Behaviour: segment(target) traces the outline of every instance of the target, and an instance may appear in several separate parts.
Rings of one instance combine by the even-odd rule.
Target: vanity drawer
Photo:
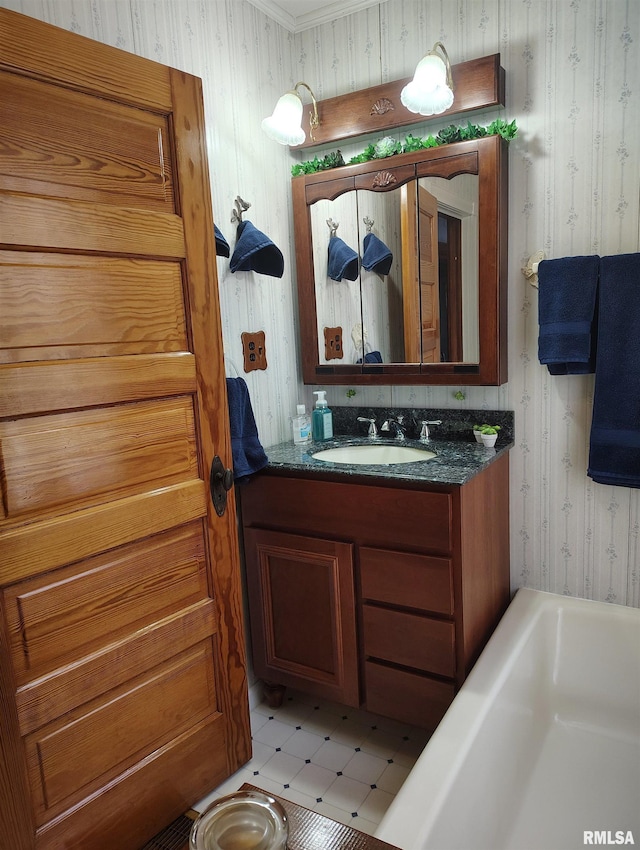
[[[434,619],[428,617],[385,609],[364,604],[363,611],[364,646],[365,655],[415,669],[450,677],[455,676],[454,629],[453,623]]]
[[[455,690],[453,685],[423,676],[385,666],[368,660],[365,665],[366,709],[371,712],[395,719],[415,726],[432,730],[437,726],[454,698]]]
[[[436,613],[451,615],[453,611],[452,563],[449,559],[381,549],[362,547],[360,551],[361,598],[395,605],[426,610]]]

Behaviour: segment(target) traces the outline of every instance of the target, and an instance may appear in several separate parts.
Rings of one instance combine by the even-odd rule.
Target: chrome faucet
[[[381,427],[381,431],[389,432],[393,429],[395,432],[395,439],[400,440],[404,440],[406,435],[403,427],[404,419],[404,415],[398,415],[396,419],[391,417],[385,421]]]
[[[425,421],[421,421],[421,430],[419,439],[423,442],[430,442],[429,425],[442,425],[442,420],[427,420]]]
[[[364,417],[358,417],[357,420],[359,422],[369,422],[368,435],[371,438],[378,438],[378,431],[376,425],[375,419],[372,419]]]

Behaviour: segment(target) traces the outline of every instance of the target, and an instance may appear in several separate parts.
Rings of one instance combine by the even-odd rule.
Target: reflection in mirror
[[[477,363],[479,358],[478,261],[478,177],[470,174],[461,174],[451,179],[426,177],[385,193],[363,190],[345,193],[333,200],[320,200],[311,206],[317,321],[318,356],[321,365],[339,356],[343,363],[418,363],[458,362]],[[365,261],[356,280],[333,280],[329,274],[329,252],[330,229],[328,222],[338,223],[337,237]],[[392,253],[391,265],[384,275],[376,267],[367,269],[364,245],[369,231]],[[338,353],[326,351],[327,328],[342,327],[343,349]]]
[[[334,359],[329,353],[325,344],[325,328],[342,328],[342,352],[338,354],[342,363],[355,363],[362,354],[361,350],[356,351],[352,338],[352,330],[362,325],[362,312],[359,274],[354,281],[345,277],[337,281],[329,276],[329,249],[331,229],[327,222],[330,221],[338,225],[335,236],[345,244],[343,250],[350,249],[359,255],[357,199],[355,193],[346,193],[333,200],[320,200],[312,206],[313,257],[316,297],[318,353],[319,363],[324,364]]]
[[[409,359],[419,355],[422,363],[454,362],[479,363],[478,210],[478,177],[470,174],[461,174],[449,180],[437,177],[420,178],[417,193],[411,184],[402,188],[404,257],[403,268],[403,293],[406,318],[409,311],[420,318],[412,325],[405,319],[405,350]]]

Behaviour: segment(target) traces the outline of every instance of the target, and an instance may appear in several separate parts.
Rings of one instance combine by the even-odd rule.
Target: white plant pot
[[[481,444],[482,442],[482,433],[479,431],[474,429],[473,432],[476,442]]]
[[[485,447],[494,447],[497,439],[498,434],[481,434],[481,441]]]

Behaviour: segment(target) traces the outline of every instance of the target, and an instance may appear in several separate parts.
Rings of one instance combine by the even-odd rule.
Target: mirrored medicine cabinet
[[[507,143],[497,134],[292,178],[292,184],[303,377],[305,384],[404,384],[499,385],[507,380],[506,307],[508,168]],[[329,243],[332,233],[360,258],[353,272],[338,281],[329,276]],[[364,245],[369,232],[388,262],[368,270]]]

